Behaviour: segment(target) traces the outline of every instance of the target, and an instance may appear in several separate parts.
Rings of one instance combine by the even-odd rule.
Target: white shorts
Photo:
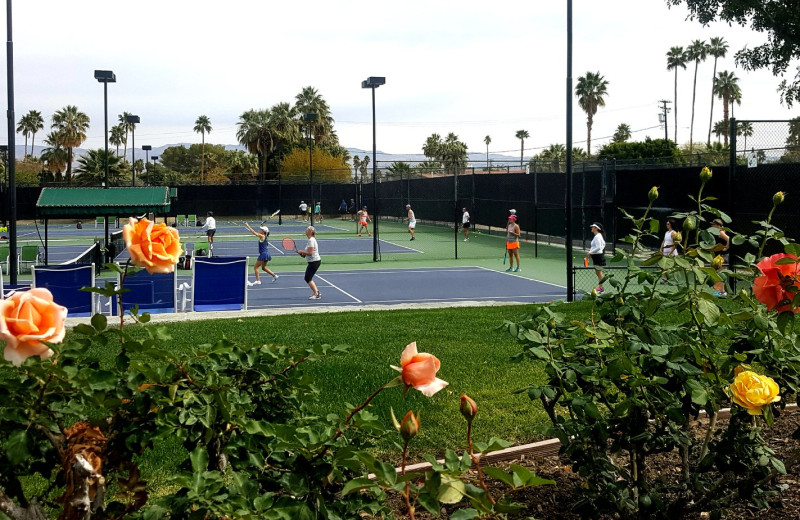
[[[411,229],[415,229],[416,223],[416,221],[410,221],[408,225],[408,228]]]

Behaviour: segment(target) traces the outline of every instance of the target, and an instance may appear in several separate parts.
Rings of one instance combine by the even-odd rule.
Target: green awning
[[[88,218],[107,216],[115,216],[120,217],[141,215],[147,213],[169,214],[170,210],[171,195],[173,199],[177,194],[177,190],[172,193],[169,187],[116,187],[107,189],[101,188],[43,188],[36,204],[37,212],[42,217]]]

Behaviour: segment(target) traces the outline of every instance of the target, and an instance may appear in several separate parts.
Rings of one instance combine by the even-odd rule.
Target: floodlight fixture
[[[366,80],[362,81],[362,88],[377,88],[380,86],[385,84],[385,77],[368,77]]]
[[[109,70],[94,70],[94,76],[97,81],[103,83],[112,83],[116,82],[116,77],[114,72]]]

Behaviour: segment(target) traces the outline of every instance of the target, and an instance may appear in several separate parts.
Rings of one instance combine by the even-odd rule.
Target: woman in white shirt
[[[674,241],[674,236],[676,232],[677,224],[677,219],[671,217],[666,220],[666,231],[660,249],[664,257],[674,257],[679,255],[677,245]],[[668,281],[666,271],[662,275],[661,283],[665,285]]]
[[[305,231],[308,241],[305,250],[299,250],[298,254],[302,257],[306,258],[307,262],[307,266],[304,279],[311,289],[313,294],[308,299],[315,300],[321,299],[321,294],[313,280],[314,276],[321,264],[321,258],[319,253],[317,240],[315,239],[316,231],[313,226],[308,226]]]
[[[603,273],[600,267],[604,267],[606,265],[605,258],[603,253],[605,248],[606,243],[604,237],[604,230],[601,223],[596,222],[591,224],[590,228],[594,236],[591,243],[590,248],[585,257],[587,261],[590,255],[592,259],[599,285],[596,289],[597,293],[603,293],[604,291],[601,281],[603,277]]]

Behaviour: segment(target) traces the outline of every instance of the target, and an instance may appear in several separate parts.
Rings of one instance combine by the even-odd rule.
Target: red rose
[[[800,273],[800,263],[775,264],[781,259],[786,258],[798,260],[795,256],[782,253],[773,255],[760,261],[757,265],[762,274],[754,280],[753,292],[756,298],[767,306],[768,310],[775,309],[779,312],[798,312],[800,308],[793,308],[791,303],[794,296],[800,289],[800,281],[798,277]]]

